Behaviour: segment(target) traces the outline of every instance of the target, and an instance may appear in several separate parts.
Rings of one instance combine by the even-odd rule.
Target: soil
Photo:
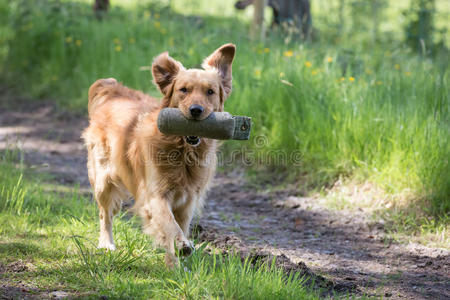
[[[235,251],[243,257],[249,254],[252,260],[270,260],[275,256],[276,262],[288,272],[297,271],[307,275],[329,295],[348,294],[363,295],[395,299],[450,299],[450,252],[444,249],[427,247],[413,243],[400,243],[386,239],[383,223],[374,221],[362,211],[331,210],[312,198],[298,197],[297,191],[288,189],[275,192],[247,183],[242,167],[218,173],[208,197],[202,216],[194,221],[197,241],[207,241],[224,251]],[[12,106],[10,100],[15,98],[3,91],[0,95],[0,151],[10,148],[19,148],[27,165],[41,171],[51,172],[57,182],[66,185],[79,184],[82,189],[89,190],[86,167],[86,154],[80,137],[82,129],[88,125],[86,117],[58,111],[50,102],[24,102],[19,99]],[[27,293],[35,295],[35,288],[28,286],[11,286],[0,280],[0,298],[23,298]],[[0,265],[0,272],[20,272],[21,268]]]

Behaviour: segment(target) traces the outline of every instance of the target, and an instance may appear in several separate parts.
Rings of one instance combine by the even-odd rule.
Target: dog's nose
[[[193,104],[195,105],[191,105],[189,109],[192,116],[192,117],[196,118],[199,117],[204,110],[204,109],[201,105]]]

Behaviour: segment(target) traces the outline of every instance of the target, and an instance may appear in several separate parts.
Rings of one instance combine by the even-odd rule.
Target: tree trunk
[[[267,0],[255,0],[253,1],[254,9],[254,14],[252,26],[251,31],[251,38],[254,39],[258,39],[263,42],[265,36],[264,19],[264,10],[267,4]]]
[[[107,12],[109,7],[109,0],[95,0],[93,7],[94,15],[95,13],[96,18],[100,20]]]

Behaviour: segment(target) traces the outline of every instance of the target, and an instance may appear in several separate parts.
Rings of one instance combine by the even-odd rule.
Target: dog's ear
[[[152,64],[152,73],[154,82],[161,92],[166,95],[169,89],[168,88],[173,81],[175,77],[181,69],[185,69],[184,68],[181,63],[175,60],[168,55],[168,52],[164,52],[159,55],[155,59]]]
[[[217,69],[221,77],[222,81],[222,85],[224,90],[225,98],[226,98],[230,95],[232,88],[232,63],[235,55],[236,49],[235,44],[225,44],[212,53],[210,56],[205,59],[202,65],[205,70],[212,69]]]

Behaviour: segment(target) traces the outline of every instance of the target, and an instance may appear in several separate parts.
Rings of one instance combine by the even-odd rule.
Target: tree
[[[95,13],[96,18],[100,20],[105,15],[108,10],[109,6],[110,5],[109,0],[95,0],[93,7],[94,15]]]
[[[272,25],[279,25],[283,23],[288,23],[293,25],[299,28],[304,38],[309,38],[311,33],[312,23],[310,4],[310,0],[268,0],[267,5],[272,8],[274,17]],[[255,4],[255,0],[240,0],[235,3],[235,7],[238,9],[244,9],[250,5]]]
[[[427,49],[433,48],[434,19],[435,7],[435,0],[412,0],[410,10],[406,14],[409,20],[405,28],[406,34],[406,41],[413,49],[417,49],[421,54],[426,54]]]

